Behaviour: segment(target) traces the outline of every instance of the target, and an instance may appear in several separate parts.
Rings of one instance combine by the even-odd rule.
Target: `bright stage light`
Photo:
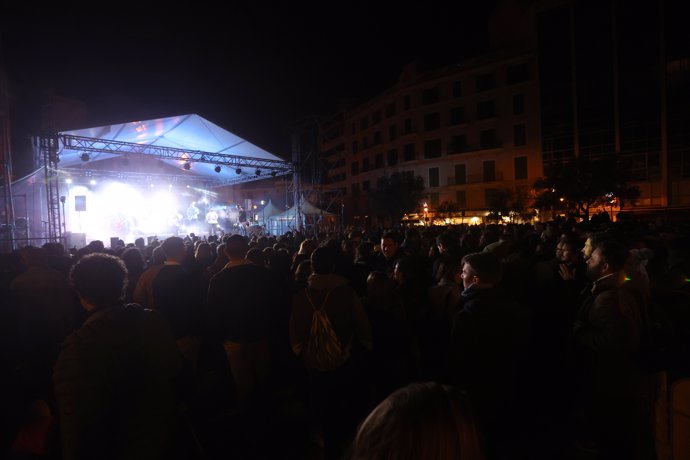
[[[155,184],[149,184],[150,189],[144,185],[135,186],[114,181],[112,182],[102,182],[98,190],[91,190],[81,185],[71,186],[69,194],[69,207],[66,207],[68,231],[86,233],[87,242],[98,239],[107,243],[112,236],[123,239],[126,243],[133,242],[136,237],[156,235],[163,238],[173,232],[170,226],[171,215],[177,213],[177,199],[170,187],[159,187],[153,188]],[[73,197],[84,195],[87,204],[86,211],[76,213]]]
[[[71,178],[67,178],[65,182],[68,184],[72,184],[72,182]]]

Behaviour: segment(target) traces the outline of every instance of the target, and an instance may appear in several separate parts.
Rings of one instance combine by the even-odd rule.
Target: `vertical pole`
[[[0,109],[0,176],[2,179],[3,201],[2,208],[4,219],[0,222],[3,226],[7,239],[7,244],[0,247],[0,252],[11,252],[15,247],[15,241],[14,230],[15,220],[12,189],[12,165],[9,120],[9,102],[5,95],[5,83],[4,79],[0,81]]]
[[[613,70],[612,74],[613,86],[614,127],[614,153],[618,156],[621,152],[621,138],[620,115],[619,72],[618,38],[617,32],[616,1],[611,2],[612,36]]]
[[[570,3],[570,35],[571,45],[570,49],[571,55],[571,92],[573,124],[574,156],[580,158],[579,137],[578,108],[577,93],[576,53],[575,12],[575,7],[574,3]]]
[[[660,44],[659,55],[660,87],[660,107],[661,111],[660,115],[661,139],[660,159],[661,171],[661,180],[665,187],[664,193],[665,199],[663,204],[667,207],[674,203],[673,186],[670,171],[670,166],[668,148],[668,125],[667,106],[668,100],[666,74],[666,58],[665,35],[665,5],[662,0],[659,4],[659,40]]]
[[[293,132],[292,138],[293,182],[293,199],[295,212],[296,228],[299,232],[303,231],[301,204],[301,163],[300,158],[299,135]]]

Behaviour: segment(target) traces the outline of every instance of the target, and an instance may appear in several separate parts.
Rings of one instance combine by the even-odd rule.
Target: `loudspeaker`
[[[86,196],[81,195],[83,196],[75,196],[75,211],[79,212],[84,211],[86,211]]]
[[[115,249],[118,245],[119,238],[117,237],[110,237],[110,245],[111,249]]]
[[[66,240],[67,248],[71,248],[75,247],[79,249],[86,246],[86,238],[85,233],[74,233],[66,232]]]

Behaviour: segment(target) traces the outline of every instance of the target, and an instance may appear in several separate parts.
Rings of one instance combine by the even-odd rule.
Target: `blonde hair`
[[[477,460],[483,459],[469,401],[463,392],[456,388],[432,382],[410,384],[394,392],[376,407],[360,426],[350,450],[349,459],[354,460],[410,460],[417,459],[434,460],[438,459]]]

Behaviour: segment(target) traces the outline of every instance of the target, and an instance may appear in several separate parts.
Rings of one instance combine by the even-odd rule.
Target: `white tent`
[[[309,225],[317,225],[325,223],[327,221],[331,222],[335,220],[336,214],[318,208],[308,201],[302,196],[300,199],[300,208],[303,228]],[[297,207],[293,206],[285,211],[267,218],[269,230],[272,234],[278,235],[297,228]]]
[[[261,212],[262,212],[262,218],[267,219],[271,217],[281,213],[281,210],[273,204],[271,200],[270,199]]]

